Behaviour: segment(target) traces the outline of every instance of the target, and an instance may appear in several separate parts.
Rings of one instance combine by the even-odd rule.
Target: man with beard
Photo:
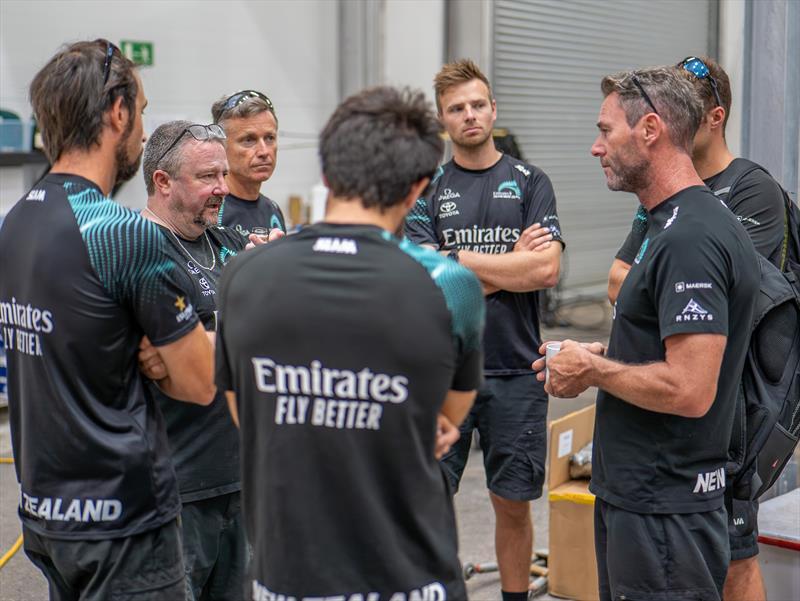
[[[185,292],[192,283],[163,253],[164,237],[155,225],[107,198],[112,188],[137,171],[144,139],[141,115],[147,100],[134,64],[106,39],[72,44],[55,55],[34,78],[29,92],[52,170],[10,211],[0,232],[0,255],[5,263],[0,278],[0,322],[7,347],[10,422],[17,477],[21,487],[19,511],[23,526],[25,552],[48,579],[51,599],[105,600],[115,597],[174,600],[183,596],[184,586],[178,517],[180,502],[161,415],[137,368],[137,350],[143,334],[157,347],[168,374],[158,384],[170,397],[198,404],[210,404],[214,394],[211,347]]]
[[[786,217],[783,193],[777,182],[765,171],[757,169],[744,174],[732,190],[727,172],[736,168],[742,159],[736,159],[727,147],[725,129],[730,111],[732,97],[729,77],[719,64],[708,58],[687,57],[677,67],[692,82],[704,105],[703,119],[693,141],[692,160],[695,168],[704,182],[731,210],[748,233],[757,251],[779,269],[783,269],[786,256],[784,222]],[[724,598],[728,601],[763,601],[766,595],[758,562],[757,521],[758,502],[737,501],[726,487],[726,506],[728,510],[731,558]],[[613,303],[643,241],[647,227],[647,211],[641,206],[635,216],[632,229],[616,256],[609,274],[609,300]]]
[[[267,236],[275,229],[286,232],[285,220],[278,204],[260,193],[261,185],[273,175],[277,160],[278,122],[273,103],[266,95],[254,90],[244,90],[218,100],[211,108],[213,122],[223,127],[227,136],[226,148],[229,168],[226,180],[229,190],[219,214],[219,224],[234,229],[245,236],[252,234]]]
[[[558,281],[562,242],[553,189],[548,177],[540,169],[498,152],[491,136],[497,108],[487,78],[471,60],[461,60],[444,66],[435,79],[435,93],[439,118],[453,142],[453,159],[438,170],[428,194],[418,200],[406,220],[406,235],[416,243],[432,246],[473,271],[481,281],[486,296],[487,322],[484,343],[484,371],[486,380],[467,419],[462,423],[460,439],[442,461],[453,490],[457,490],[469,453],[473,429],[479,430],[488,487],[496,519],[496,547],[504,601],[527,600],[533,533],[529,501],[541,496],[545,470],[547,395],[528,367],[538,356],[540,341],[536,290],[553,287]]]
[[[153,384],[152,388],[164,415],[182,503],[181,519],[188,600],[241,599],[246,559],[246,544],[241,520],[239,444],[238,433],[229,415],[224,394],[219,391],[209,407],[200,407],[177,403]],[[217,284],[224,265],[244,247],[247,239],[233,230],[216,226],[221,203],[228,190],[225,180],[227,164],[224,142],[225,134],[219,125],[200,125],[185,121],[172,121],[158,127],[149,138],[144,153],[144,177],[149,199],[141,215],[156,223],[167,241],[166,253],[193,282],[186,301],[194,306],[212,343],[215,339],[217,307]],[[157,350],[145,345],[140,356],[146,374],[157,379],[161,374],[154,371],[159,363]]]
[[[608,75],[600,85],[605,97],[597,123],[599,134],[590,152],[600,159],[610,189],[635,193],[649,214],[645,237],[617,300],[608,348],[565,341],[550,362],[547,390],[558,397],[574,397],[590,386],[599,387],[590,490],[595,494],[595,537],[601,599],[720,599],[730,557],[726,513],[723,502],[727,453],[735,412],[737,387],[744,361],[759,281],[759,270],[754,247],[735,217],[705,186],[692,165],[691,144],[703,117],[703,105],[691,82],[671,67]],[[545,362],[539,359],[532,368],[543,371]]]

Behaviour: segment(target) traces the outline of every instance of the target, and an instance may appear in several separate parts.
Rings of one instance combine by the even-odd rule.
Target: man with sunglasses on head
[[[234,229],[244,235],[254,234],[267,237],[274,229],[286,233],[285,219],[278,204],[260,193],[261,185],[273,175],[277,160],[278,122],[273,103],[266,95],[254,90],[244,90],[223,98],[214,103],[211,109],[213,121],[225,130],[227,137],[226,145],[229,169],[226,179],[229,190],[219,214],[219,224]]]
[[[9,213],[0,232],[0,318],[7,352],[10,423],[16,470],[21,489],[19,512],[22,521],[26,554],[47,578],[51,600],[102,600],[114,598],[180,600],[185,592],[178,520],[180,501],[161,413],[137,366],[137,350],[144,335],[157,349],[168,374],[158,384],[169,397],[203,405],[213,401],[212,349],[187,295],[191,283],[182,269],[163,254],[165,238],[155,225],[109,199],[112,188],[136,174],[142,154],[145,94],[134,64],[107,40],[74,43],[59,52],[35,75],[30,88],[31,103],[43,135],[45,151],[52,169]]]
[[[151,386],[164,416],[182,503],[181,517],[187,596],[189,600],[241,600],[247,549],[241,518],[239,444],[238,433],[231,419],[223,393],[219,391],[209,407],[196,407],[177,403],[158,388],[158,379],[163,376],[158,351],[145,342],[139,355],[143,371],[154,380]],[[150,136],[144,151],[143,169],[148,198],[142,216],[157,224],[167,241],[165,252],[192,282],[184,303],[194,307],[213,346],[216,336],[218,281],[225,264],[246,246],[247,239],[234,230],[217,226],[218,214],[228,189],[224,178],[228,172],[225,148],[225,133],[219,125],[202,125],[184,121],[172,121],[159,126]]]
[[[718,63],[706,57],[690,57],[678,63],[677,68],[692,82],[704,105],[704,115],[694,140],[692,159],[695,168],[706,185],[727,205],[747,231],[757,251],[776,267],[782,270],[785,257],[783,252],[785,209],[783,193],[778,183],[764,170],[756,169],[742,176],[731,190],[727,171],[737,169],[738,161],[728,149],[725,137],[725,128],[729,117],[732,97],[728,75]],[[758,563],[757,522],[758,501],[746,502],[732,499],[729,486],[726,490],[726,504],[728,511],[731,559],[724,595],[726,601],[763,601],[765,597],[763,581]],[[635,217],[632,229],[616,256],[609,273],[608,298],[613,304],[635,257],[644,240],[648,221],[647,212],[640,206]]]
[[[606,76],[602,81],[603,102],[597,124],[599,133],[590,151],[599,159],[610,189],[635,193],[649,214],[645,237],[616,303],[608,348],[563,341],[559,352],[548,361],[549,375],[546,389],[557,397],[572,397],[595,385],[598,389],[590,490],[596,495],[594,521],[600,599],[684,600],[720,600],[729,562],[727,518],[723,499],[728,448],[733,426],[738,388],[750,332],[740,324],[751,324],[760,281],[756,252],[737,220],[704,185],[691,162],[692,143],[703,116],[703,105],[691,82],[670,66]],[[543,371],[545,362],[539,359],[532,367]]]

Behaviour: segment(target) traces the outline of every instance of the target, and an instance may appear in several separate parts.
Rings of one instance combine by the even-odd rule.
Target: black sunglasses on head
[[[682,68],[695,76],[698,80],[708,79],[712,89],[716,102],[716,106],[722,107],[721,100],[718,91],[717,82],[711,75],[708,66],[700,59],[693,56],[689,56],[675,66]]]
[[[183,137],[188,132],[196,141],[205,141],[211,139],[218,139],[225,140],[226,136],[221,126],[214,124],[206,125],[198,124],[194,124],[183,129],[175,139],[160,156],[156,162],[156,167],[164,158],[176,145]]]
[[[658,111],[655,106],[653,102],[649,96],[644,89],[638,77],[635,72],[631,74],[631,79],[635,86],[637,87],[643,98],[651,108],[655,114],[659,115]]]
[[[223,106],[223,112],[234,108],[249,98],[257,98],[263,100],[270,111],[274,113],[275,111],[274,105],[269,97],[260,92],[253,90],[244,90],[236,93],[227,98]]]
[[[119,49],[111,42],[107,40],[107,46],[105,55],[105,59],[103,69],[103,85],[105,86],[107,83],[110,75],[111,69],[111,65],[113,58],[114,52]]]

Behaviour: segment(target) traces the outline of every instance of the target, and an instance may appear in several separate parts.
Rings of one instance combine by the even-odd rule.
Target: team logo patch
[[[498,188],[493,194],[493,198],[520,199],[521,197],[521,191],[519,186],[515,180],[508,180],[501,183]]]
[[[42,202],[45,200],[46,192],[44,189],[34,189],[30,191],[25,200],[28,201],[33,201]]]
[[[174,305],[179,312],[176,316],[176,321],[179,323],[187,320],[192,317],[193,312],[193,308],[190,302],[188,305],[184,296],[177,296]]]
[[[530,177],[530,172],[527,168],[520,164],[516,164],[514,167],[519,171],[525,175],[526,177]]]
[[[672,216],[666,221],[664,226],[663,229],[665,230],[671,226],[677,217],[679,209],[679,207],[675,207],[673,210]]]
[[[649,245],[649,238],[646,238],[643,242],[634,260],[634,264],[639,264],[643,258],[646,252]]]
[[[187,262],[187,271],[193,275],[197,275],[201,273],[200,270],[194,262],[190,260],[190,261]]]
[[[448,201],[441,204],[439,208],[439,217],[443,218],[455,216],[460,214],[454,201]]]
[[[713,315],[706,310],[692,298],[687,304],[681,313],[682,314],[676,316],[676,322],[701,321],[713,321]]]

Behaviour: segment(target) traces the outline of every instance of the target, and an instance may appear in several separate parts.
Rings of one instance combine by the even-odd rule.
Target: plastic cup
[[[552,357],[556,355],[560,350],[561,346],[561,342],[551,342],[546,345],[546,353],[545,357],[546,361],[546,380],[549,379],[549,369],[547,365]]]

